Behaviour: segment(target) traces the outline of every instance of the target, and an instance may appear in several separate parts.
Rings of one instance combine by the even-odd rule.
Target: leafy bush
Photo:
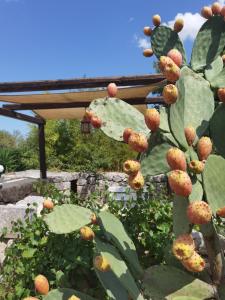
[[[4,165],[6,172],[22,170],[24,169],[24,166],[21,160],[22,155],[20,150],[19,149],[0,147],[0,164],[3,165]]]

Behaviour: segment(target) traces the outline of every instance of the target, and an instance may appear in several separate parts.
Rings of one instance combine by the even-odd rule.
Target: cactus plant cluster
[[[123,168],[129,177],[129,185],[135,190],[143,189],[145,177],[166,173],[170,188],[174,194],[173,207],[173,215],[175,239],[170,251],[176,259],[169,259],[170,253],[166,254],[167,265],[151,267],[144,271],[138,261],[134,245],[126,233],[121,222],[108,212],[101,212],[96,218],[92,229],[93,212],[75,205],[56,206],[45,218],[50,230],[58,235],[80,230],[81,238],[95,244],[95,254],[93,258],[93,267],[109,298],[121,300],[131,299],[136,300],[146,299],[161,300],[184,300],[225,299],[225,269],[224,254],[215,225],[216,218],[225,218],[225,212],[225,77],[224,57],[225,37],[225,8],[215,2],[211,7],[204,7],[201,12],[206,21],[201,28],[194,42],[190,64],[188,64],[184,48],[178,34],[184,26],[184,21],[177,19],[173,29],[161,24],[160,15],[153,16],[154,28],[144,27],[144,33],[151,38],[152,49],[145,50],[144,56],[149,57],[155,54],[159,61],[159,67],[166,79],[163,94],[166,105],[158,111],[154,109],[147,109],[144,116],[132,106],[115,97],[117,90],[111,83],[107,98],[94,100],[87,111],[86,118],[96,116],[100,121],[100,129],[107,135],[115,140],[127,143],[132,149],[138,152],[138,159],[125,161]],[[78,299],[71,296],[83,299],[92,299],[91,297],[67,289],[50,291],[43,299]],[[206,270],[206,261],[197,251],[192,236],[193,226],[202,233],[205,242],[210,270]]]

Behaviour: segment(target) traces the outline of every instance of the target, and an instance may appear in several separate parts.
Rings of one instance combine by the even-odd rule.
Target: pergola
[[[125,76],[115,77],[81,78],[75,79],[25,82],[14,82],[0,83],[0,101],[12,103],[10,104],[4,104],[0,110],[0,115],[32,123],[38,125],[39,141],[40,175],[41,179],[46,179],[47,175],[45,149],[45,120],[68,119],[83,119],[85,108],[88,107],[91,101],[98,98],[102,98],[107,96],[106,87],[110,82],[114,82],[118,87],[117,97],[136,107],[139,110],[143,112],[146,108],[147,104],[160,104],[164,103],[162,97],[149,98],[148,94],[164,83],[164,77],[160,74],[154,75]],[[26,110],[34,112],[34,117],[17,111]],[[50,93],[49,91],[55,91]]]

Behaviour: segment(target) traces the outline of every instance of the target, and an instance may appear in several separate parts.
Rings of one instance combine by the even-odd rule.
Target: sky
[[[204,21],[199,14],[203,6],[211,4],[208,0],[190,0],[186,1],[174,0],[167,1],[162,0],[49,0],[0,0],[0,82],[41,80],[50,79],[63,79],[81,77],[111,76],[143,74],[155,73],[152,67],[155,58],[145,59],[142,54],[143,49],[150,47],[149,38],[145,37],[142,31],[144,26],[152,26],[152,16],[160,13],[163,23],[172,26],[176,18],[180,17],[184,19],[185,26],[180,35],[184,43],[188,56],[190,56],[193,40]],[[11,131],[19,130],[26,136],[29,127],[27,123],[0,116],[0,129]],[[225,4],[225,0],[220,0],[220,4]]]

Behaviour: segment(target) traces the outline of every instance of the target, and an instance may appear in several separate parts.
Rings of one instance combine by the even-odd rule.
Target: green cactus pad
[[[144,292],[148,296],[153,300],[174,300],[177,296],[195,297],[199,300],[203,300],[207,299],[214,298],[214,291],[213,287],[206,283],[200,280],[177,268],[170,266],[152,266],[146,270],[143,283]]]
[[[197,36],[193,47],[191,60],[191,64],[192,68],[196,71],[205,68],[205,66],[210,65],[222,52],[224,48],[225,42],[225,22],[221,16],[214,16],[204,23],[199,32]]]
[[[224,123],[225,117],[225,103],[224,105],[223,103],[218,106],[213,115],[210,122],[210,129],[211,135],[210,135],[213,142],[214,146],[219,154],[223,156],[225,159],[225,141],[224,137],[225,127],[225,121]]]
[[[144,300],[136,284],[134,279],[131,274],[125,262],[124,262],[116,248],[109,244],[104,243],[99,240],[99,239],[95,238],[96,246],[96,252],[101,254],[102,256],[106,258],[110,265],[112,271],[125,289],[126,289],[131,296],[133,298],[139,300]]]
[[[125,128],[131,128],[135,131],[140,132],[146,135],[148,135],[150,131],[146,125],[144,119],[144,115],[131,105],[119,99],[115,98],[103,98],[101,99],[93,100],[89,108],[102,120],[103,124],[101,130],[108,136],[118,141],[123,141],[123,133]]]
[[[189,221],[187,217],[187,208],[189,204],[188,198],[179,196],[175,196],[173,200],[173,231],[176,237],[177,237],[182,234],[189,233],[190,231],[190,225]]]
[[[160,124],[159,128],[162,132],[169,133],[170,131],[169,125],[168,114],[168,109],[164,107],[161,107],[160,110]]]
[[[44,220],[48,226],[50,231],[57,234],[65,234],[73,232],[78,230],[82,227],[86,225],[91,223],[91,217],[92,213],[89,209],[81,207],[76,205],[68,204],[64,204],[60,206],[55,206],[54,210],[50,213],[46,215],[45,214]]]
[[[203,182],[207,200],[211,208],[215,215],[217,210],[225,206],[225,170],[225,159],[219,156],[215,155],[210,155],[206,162],[205,167],[203,174]]]
[[[218,77],[220,73],[223,69],[223,61],[221,56],[218,56],[216,60],[212,62],[209,66],[206,67],[205,71],[205,75],[206,79],[210,82],[213,81],[214,78],[217,78],[217,75]]]
[[[85,294],[72,289],[62,288],[58,289],[55,289],[50,291],[47,295],[43,297],[43,300],[62,300],[69,299],[69,297],[73,296],[73,295],[78,297],[82,300],[97,300],[97,299],[92,297]]]
[[[192,202],[202,200],[203,196],[203,189],[202,185],[197,178],[193,179],[192,180],[192,192],[189,196],[189,202]]]
[[[162,56],[166,56],[167,54],[170,50],[175,48],[175,49],[179,50],[183,57],[183,64],[186,64],[186,56],[184,48],[178,34],[170,28],[165,26],[157,26],[159,27],[155,27],[152,33],[151,38],[151,42],[152,48],[154,53],[158,59]]]
[[[181,76],[177,84],[179,92],[178,101],[170,106],[170,125],[173,135],[180,145],[186,149],[188,149],[188,147],[184,133],[184,128],[190,126],[194,127],[196,129],[196,133],[198,137],[202,136],[207,128],[211,117],[214,111],[214,99],[212,91],[210,89],[208,82],[203,78],[192,71],[185,66],[181,71]]]
[[[124,228],[122,223],[115,216],[108,212],[100,212],[99,215],[104,232],[108,240],[112,241],[116,246],[119,250],[121,254],[126,260],[129,265],[133,271],[133,273],[136,278],[140,278],[143,274],[143,270],[139,262],[135,246],[133,242],[127,234]]]
[[[210,83],[213,88],[224,88],[225,86],[225,68],[223,68],[223,69],[217,76],[212,79],[211,79]]]

